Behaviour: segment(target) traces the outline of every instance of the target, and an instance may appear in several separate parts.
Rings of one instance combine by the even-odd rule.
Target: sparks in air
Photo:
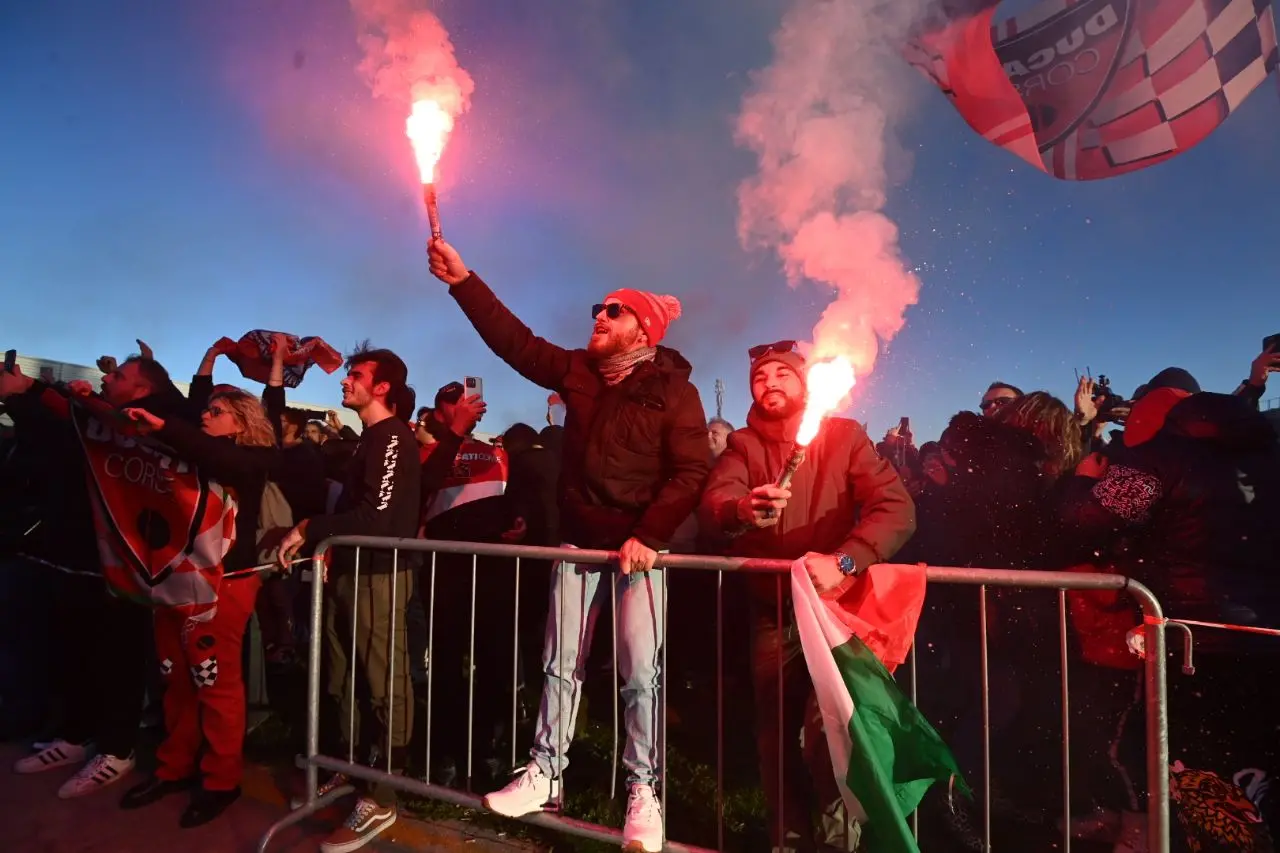
[[[796,439],[798,446],[807,447],[815,437],[823,419],[837,409],[852,391],[856,381],[854,369],[851,362],[842,355],[831,359],[816,362],[810,366],[807,372],[807,401]]]
[[[442,154],[449,134],[454,126],[454,118],[434,99],[421,99],[414,102],[411,113],[406,122],[406,132],[412,144],[423,184],[434,184],[435,169]]]

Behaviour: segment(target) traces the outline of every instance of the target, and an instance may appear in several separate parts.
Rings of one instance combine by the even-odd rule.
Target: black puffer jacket
[[[1170,617],[1280,628],[1280,595],[1274,572],[1280,549],[1280,445],[1266,420],[1245,401],[1230,395],[1203,393],[1190,396],[1170,409],[1162,430],[1152,440],[1116,453],[1101,480],[1076,477],[1068,484],[1062,514],[1067,525],[1092,535],[1099,543],[1113,544],[1127,533],[1128,548],[1112,556],[1115,567],[1152,588]],[[1198,631],[1197,646],[1220,646],[1223,633]]]
[[[695,509],[709,469],[705,414],[697,391],[690,381],[691,366],[678,352],[659,346],[656,360],[642,364],[616,387],[605,386],[585,349],[568,350],[536,336],[505,307],[475,273],[449,290],[491,350],[527,379],[559,394],[567,406],[559,495],[562,537],[569,543],[586,548],[616,549],[633,536],[653,549],[665,549],[675,531]]]

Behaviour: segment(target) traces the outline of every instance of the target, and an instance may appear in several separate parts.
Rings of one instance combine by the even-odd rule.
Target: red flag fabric
[[[988,141],[1005,148],[1040,169],[1064,180],[1089,180],[1110,177],[1154,165],[1198,144],[1223,122],[1280,63],[1272,0],[1046,0],[1013,18],[991,24],[999,0],[947,0],[942,16],[922,27],[907,49],[907,58],[937,83],[967,123]]]
[[[235,541],[236,502],[232,494],[155,440],[139,435],[119,412],[91,398],[71,397],[69,411],[85,455],[89,490],[104,578],[112,593],[145,605],[170,609],[193,621],[206,621],[215,615],[225,556]]]
[[[238,341],[223,337],[214,345],[238,367],[245,378],[266,384],[270,376],[272,339],[276,332],[265,330],[253,330],[244,334]],[[330,375],[344,363],[341,354],[319,337],[299,337],[287,334],[289,341],[289,351],[285,358],[283,380],[285,387],[295,388],[300,384],[308,368],[314,364]]]
[[[874,564],[858,575],[857,580],[836,599],[825,593],[821,598],[831,616],[862,641],[891,673],[908,658],[925,599],[927,571],[924,565],[902,564]]]

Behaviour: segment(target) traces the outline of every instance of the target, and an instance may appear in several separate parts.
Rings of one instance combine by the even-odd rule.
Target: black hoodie
[[[1062,514],[1067,524],[1100,540],[1129,534],[1129,548],[1114,559],[1116,568],[1152,588],[1170,617],[1280,628],[1280,598],[1274,576],[1274,563],[1280,553],[1280,446],[1267,421],[1244,400],[1231,395],[1199,393],[1182,400],[1169,411],[1162,429],[1151,439],[1116,456],[1100,480],[1075,477],[1068,486]],[[1196,645],[1206,649],[1234,643],[1239,636],[1200,630]]]

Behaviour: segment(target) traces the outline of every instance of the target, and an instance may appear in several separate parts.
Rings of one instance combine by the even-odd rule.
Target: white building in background
[[[86,366],[19,354],[17,358],[17,364],[25,375],[48,382],[68,382],[78,379],[88,381],[97,388],[100,384],[103,374],[96,366]],[[359,432],[362,428],[358,417],[352,411],[342,408],[340,403],[317,403],[307,402],[287,396],[287,404],[292,407],[320,412],[336,410],[342,423]],[[186,395],[189,390],[189,383],[175,381],[175,385]],[[6,415],[2,417],[6,426],[10,423]],[[291,389],[286,389],[286,395],[290,393]],[[257,384],[245,380],[252,385]]]

